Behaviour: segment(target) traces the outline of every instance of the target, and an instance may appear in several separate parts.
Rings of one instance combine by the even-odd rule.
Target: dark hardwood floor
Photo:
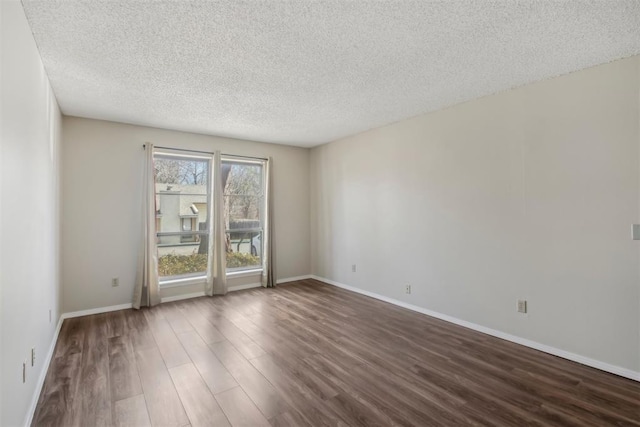
[[[35,426],[73,426],[123,425],[134,426],[319,426],[562,425],[586,426],[627,425],[640,426],[640,383],[619,377],[312,280],[306,280],[272,289],[256,289],[231,293],[224,297],[200,298],[166,304],[150,309],[121,311],[65,320],[33,420]]]

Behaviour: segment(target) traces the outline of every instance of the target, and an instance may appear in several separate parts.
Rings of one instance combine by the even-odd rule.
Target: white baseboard
[[[25,421],[23,425],[26,427],[30,426],[32,422],[40,395],[41,394],[51,361],[53,357],[59,334],[64,320],[63,316],[60,316],[46,356],[39,376]]]
[[[332,280],[317,276],[311,275],[312,278],[327,284],[367,296],[439,319],[483,333],[528,347],[604,371],[637,381],[640,381],[640,373],[629,369],[617,366],[560,349],[496,330],[463,320],[444,314],[397,300],[378,294],[340,283]]]
[[[102,307],[72,312],[64,313],[61,315],[62,319],[66,319],[71,318],[84,316],[97,314],[121,310],[132,308],[132,303],[127,303],[125,304],[121,304],[112,306]]]
[[[280,279],[278,279],[276,283],[278,284],[282,284],[295,281],[304,280],[312,278],[312,276],[310,275],[301,275],[303,276],[298,276]]]

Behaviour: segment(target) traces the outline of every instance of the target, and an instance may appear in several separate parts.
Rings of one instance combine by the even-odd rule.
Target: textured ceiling
[[[330,1],[85,1],[23,0],[23,5],[60,106],[64,114],[246,139],[303,146],[311,146],[516,86],[640,53],[640,1],[406,1],[376,0]]]

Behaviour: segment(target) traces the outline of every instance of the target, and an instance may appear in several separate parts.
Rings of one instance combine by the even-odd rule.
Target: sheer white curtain
[[[263,287],[275,287],[277,279],[275,265],[275,251],[274,228],[273,188],[272,167],[273,160],[270,156],[265,165],[265,193],[266,207],[264,219],[263,237],[264,241],[262,284]]]
[[[156,236],[156,208],[154,166],[153,155],[154,157],[154,149],[153,144],[146,143],[145,147],[143,173],[142,222],[141,244],[138,262],[138,266],[134,291],[133,307],[138,309],[142,306],[153,306],[160,303],[158,279],[158,266]]]
[[[222,188],[222,164],[220,151],[216,151],[214,155],[213,182],[213,189],[210,204],[213,208],[210,230],[209,249],[209,258],[206,287],[205,285],[205,293],[210,296],[213,295],[223,295],[227,293],[226,267],[226,230],[224,218],[224,188]]]

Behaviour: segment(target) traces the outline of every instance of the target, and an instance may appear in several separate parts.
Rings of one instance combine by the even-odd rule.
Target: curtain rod
[[[211,155],[215,154],[214,152],[202,151],[197,150],[183,149],[169,147],[157,146],[153,146],[156,148],[170,150],[178,151],[189,152],[204,154],[211,154]],[[221,153],[222,156],[231,157],[251,159],[268,161],[267,158],[248,156],[235,155],[231,154]],[[146,148],[146,144],[143,144],[143,148],[147,149]]]

